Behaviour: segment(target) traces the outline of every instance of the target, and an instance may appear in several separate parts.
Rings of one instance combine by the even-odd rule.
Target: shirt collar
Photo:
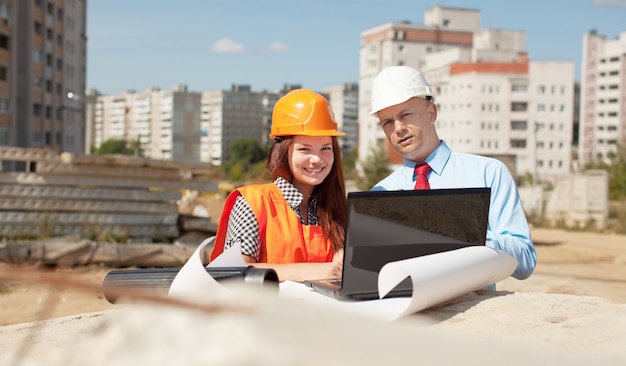
[[[302,201],[304,196],[299,191],[294,185],[285,179],[281,177],[277,177],[274,182],[280,190],[285,199],[289,205],[293,208],[297,208]]]
[[[440,140],[439,146],[426,158],[425,162],[429,164],[431,168],[432,173],[440,175],[449,159],[451,154],[451,150],[443,140]],[[404,159],[403,174],[412,179],[414,173],[414,169],[418,162],[413,161]]]
[[[304,196],[292,183],[281,177],[277,177],[274,182],[280,190],[286,201],[289,205],[299,216],[299,212],[298,207],[304,198]],[[316,213],[317,211],[317,203],[316,198],[311,198],[309,202],[308,219],[310,225],[317,225],[318,221]]]

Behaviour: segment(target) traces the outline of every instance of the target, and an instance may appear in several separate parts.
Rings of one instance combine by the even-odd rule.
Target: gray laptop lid
[[[380,191],[352,192],[348,194],[348,221],[346,233],[341,296],[352,296],[356,294],[377,294],[377,280],[380,269],[388,262],[416,257],[460,248],[472,245],[485,245],[490,196],[490,188],[464,188],[462,189],[442,189],[414,191]],[[411,292],[411,285],[408,278],[394,290],[395,294]]]

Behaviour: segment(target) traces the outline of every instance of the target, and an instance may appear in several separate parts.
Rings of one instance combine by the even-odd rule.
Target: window
[[[526,146],[526,140],[524,139],[511,139],[510,143],[512,148],[525,148]]]
[[[9,129],[5,127],[0,127],[0,145],[9,145],[9,141],[10,133]]]
[[[8,97],[0,97],[0,113],[9,113],[10,111],[10,101]]]
[[[527,130],[527,121],[511,121],[511,130],[518,130],[522,131],[523,130]]]
[[[527,85],[525,84],[513,84],[511,87],[511,91],[514,92],[526,92],[527,90]]]
[[[0,81],[7,81],[8,75],[7,67],[0,65]]]
[[[42,58],[41,54],[41,50],[37,49],[36,48],[33,52],[33,61],[39,63],[41,63]]]
[[[39,22],[35,22],[34,25],[34,32],[38,35],[42,35],[43,33],[43,27],[41,23]]]
[[[0,34],[0,48],[5,49],[9,49],[9,40],[8,36],[4,35],[5,34]]]
[[[516,111],[520,112],[523,111],[527,111],[528,107],[528,104],[525,102],[512,102],[511,105],[511,111]]]
[[[36,102],[33,106],[33,116],[36,117],[41,117],[43,113],[43,109],[41,105],[42,104],[37,104]]]
[[[8,15],[8,7],[6,3],[5,2],[1,2],[3,3],[0,3],[0,18],[7,20],[8,20],[9,16]]]

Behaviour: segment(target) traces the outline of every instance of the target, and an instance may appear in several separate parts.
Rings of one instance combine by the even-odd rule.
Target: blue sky
[[[582,50],[582,37],[592,29],[612,40],[626,30],[626,6],[593,6],[594,0],[537,0],[515,1],[493,0],[437,1],[401,0],[89,0],[87,14],[88,57],[87,86],[106,94],[118,94],[129,88],[141,92],[150,87],[168,89],[177,84],[186,84],[191,91],[230,89],[231,84],[249,84],[253,91],[279,88],[285,84],[298,84],[316,90],[358,80],[360,32],[386,22],[407,20],[422,25],[424,11],[436,5],[477,9],[481,11],[481,28],[521,30],[526,33],[526,49],[532,61],[575,61],[577,81]],[[612,1],[623,5],[626,1]]]

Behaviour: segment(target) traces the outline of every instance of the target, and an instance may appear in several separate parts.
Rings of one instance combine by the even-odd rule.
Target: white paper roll
[[[514,271],[518,264],[516,260],[505,252],[484,246],[472,246],[455,250],[398,261],[388,263],[381,268],[378,279],[378,286],[380,299],[384,297],[405,278],[410,277],[413,287],[411,301],[401,315],[402,316],[414,313],[473,291],[489,286],[510,276]]]

